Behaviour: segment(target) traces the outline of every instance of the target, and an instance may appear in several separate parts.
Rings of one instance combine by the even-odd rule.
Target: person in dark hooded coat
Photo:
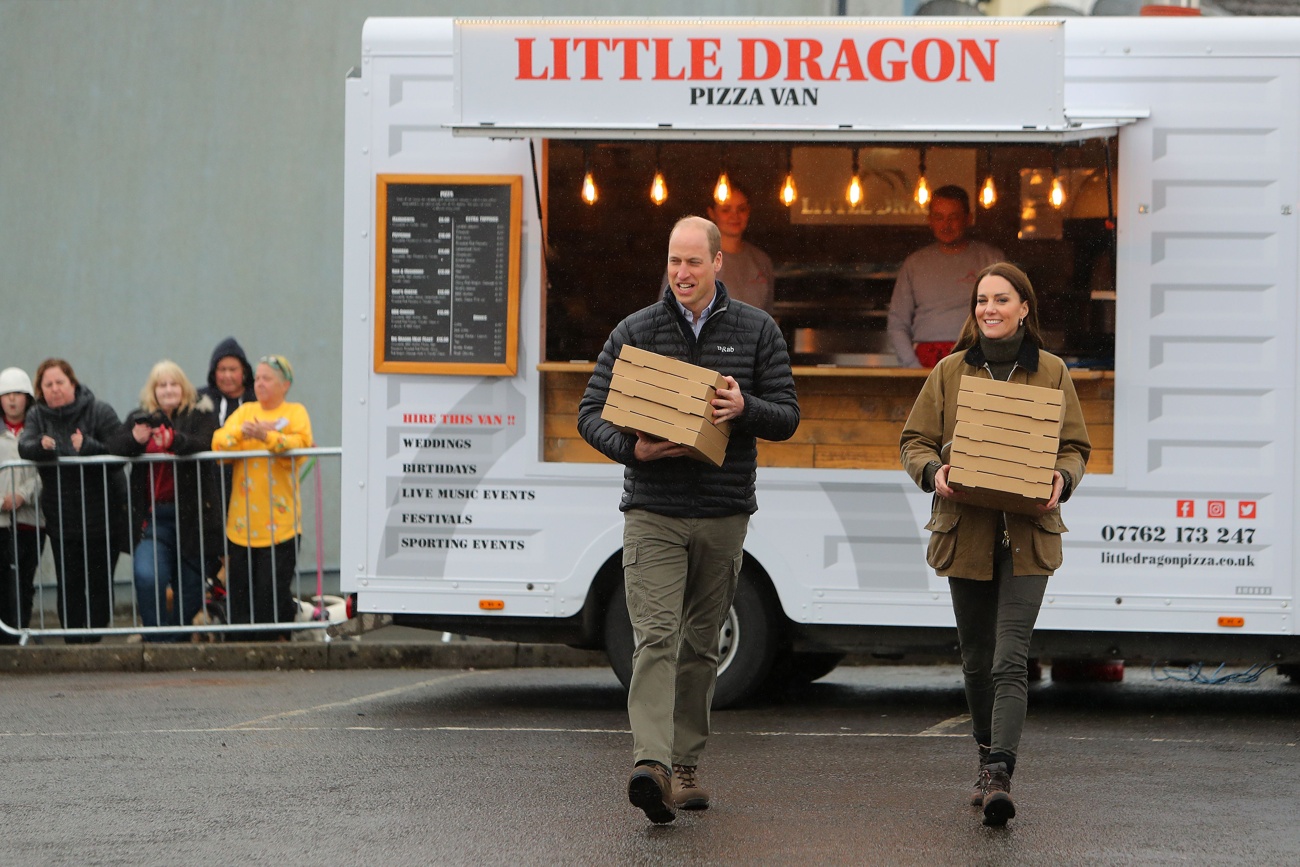
[[[227,417],[242,404],[256,400],[253,388],[253,370],[241,346],[234,337],[227,337],[216,346],[211,356],[207,380],[208,385],[198,391],[199,398],[210,397],[219,425],[224,424]]]

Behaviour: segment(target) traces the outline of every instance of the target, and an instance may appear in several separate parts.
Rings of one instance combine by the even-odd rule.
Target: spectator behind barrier
[[[296,565],[296,549],[301,529],[301,502],[297,474],[298,460],[283,458],[254,458],[234,461],[234,474],[226,525],[229,553],[227,588],[231,624],[293,622],[298,608],[291,591]],[[303,405],[285,401],[293,382],[293,368],[284,356],[273,355],[260,358],[253,381],[257,402],[238,407],[211,439],[214,451],[269,451],[273,453],[313,446],[309,415]],[[281,632],[257,636],[265,640],[282,636]]]
[[[39,469],[42,485],[40,500],[55,564],[59,595],[58,608],[60,623],[67,629],[107,627],[111,621],[112,605],[111,582],[118,555],[129,547],[125,475],[120,465],[101,464],[87,465],[55,463],[58,457],[108,455],[107,441],[121,428],[120,420],[111,406],[95,398],[92,392],[78,381],[69,362],[52,357],[42,362],[36,371],[35,405],[29,413],[18,445],[22,458],[43,464]],[[67,643],[98,643],[100,636],[67,636]]]
[[[0,469],[0,622],[16,629],[29,628],[34,597],[34,576],[38,565],[44,537],[39,529],[40,521],[37,499],[40,493],[40,480],[36,468],[26,466]],[[3,411],[4,427],[0,429],[0,464],[19,459],[18,440],[23,430],[28,412],[35,399],[30,377],[22,369],[11,367],[0,371],[0,407]],[[19,638],[0,629],[0,644],[16,644]]]
[[[227,337],[215,347],[211,356],[206,386],[199,390],[199,397],[210,398],[218,425],[224,424],[230,413],[242,405],[256,400],[253,388],[253,370],[241,346],[234,337]]]
[[[220,483],[215,462],[184,461],[180,462],[142,462],[132,465],[130,484],[133,537],[133,574],[140,618],[145,627],[189,625],[204,606],[205,576],[216,573],[221,551]],[[188,455],[208,451],[218,426],[211,399],[198,396],[194,386],[176,363],[165,359],[154,365],[140,394],[141,407],[131,412],[109,445],[113,452],[127,457],[148,454]],[[179,641],[181,633],[147,636],[147,640]],[[168,611],[166,596],[170,586],[174,600]]]

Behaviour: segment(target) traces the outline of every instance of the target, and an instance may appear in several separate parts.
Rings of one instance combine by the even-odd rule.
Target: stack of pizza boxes
[[[628,345],[624,345],[614,366],[610,388],[602,418],[625,430],[637,431],[688,447],[693,458],[720,466],[724,463],[730,428],[729,422],[713,423],[712,401],[717,390],[727,387],[724,378],[716,372]]]
[[[966,495],[963,501],[998,510],[1034,515],[1039,513],[1038,506],[1050,501],[1062,418],[1063,391],[963,375],[959,389],[955,431],[951,445],[948,484]]]

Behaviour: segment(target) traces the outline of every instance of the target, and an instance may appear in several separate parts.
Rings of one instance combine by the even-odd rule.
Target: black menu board
[[[382,372],[513,375],[517,368],[522,176],[379,175],[377,179],[376,326],[375,371]]]

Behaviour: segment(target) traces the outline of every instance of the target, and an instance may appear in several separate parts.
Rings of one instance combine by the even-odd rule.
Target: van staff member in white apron
[[[1062,564],[1062,523],[1058,504],[1068,499],[1082,477],[1091,448],[1078,399],[1065,362],[1041,348],[1036,298],[1028,277],[1017,267],[1001,261],[978,273],[970,301],[969,314],[952,354],[940,360],[926,380],[900,437],[902,465],[923,491],[934,492],[927,560],[939,576],[948,578],[958,632],[966,694],[979,754],[979,775],[969,803],[981,807],[986,825],[1002,825],[1016,814],[1009,790],[1027,709],[1029,642],[1050,574]],[[969,505],[947,482],[949,468],[941,451],[953,438],[960,380],[963,374],[1062,390],[1063,418],[1055,466],[1052,497],[1033,517]]]

